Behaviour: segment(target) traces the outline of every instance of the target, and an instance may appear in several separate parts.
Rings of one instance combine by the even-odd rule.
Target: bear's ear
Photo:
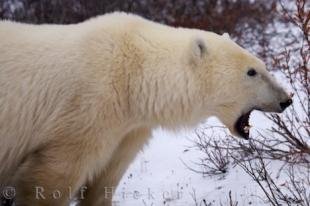
[[[204,39],[197,38],[193,40],[192,45],[192,49],[194,58],[199,59],[203,57],[207,52],[207,48],[204,41],[202,40]]]
[[[230,39],[230,37],[228,33],[225,33],[221,35],[223,36],[223,37],[227,39]]]

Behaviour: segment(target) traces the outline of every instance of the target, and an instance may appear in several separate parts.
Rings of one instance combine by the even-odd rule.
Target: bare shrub
[[[198,162],[193,162],[193,166],[183,162],[187,168],[197,173],[199,173],[203,175],[213,175],[224,174],[228,172],[229,165],[230,163],[230,159],[229,148],[225,147],[222,147],[217,141],[213,141],[213,139],[211,138],[204,138],[210,133],[204,133],[208,130],[202,129],[196,132],[198,138],[194,141],[194,145],[193,147],[198,150],[201,154],[201,157]]]
[[[270,170],[269,165],[270,162],[266,162],[261,156],[259,151],[254,148],[252,149],[256,150],[257,155],[255,161],[251,160],[241,161],[237,158],[235,158],[237,164],[256,182],[263,193],[268,203],[274,206],[288,205],[288,206],[292,205],[309,206],[310,200],[310,193],[309,189],[310,185],[309,177],[310,177],[309,167],[305,169],[305,168],[298,169],[291,164],[286,170],[285,182],[281,184],[276,182],[275,178]],[[297,177],[296,173],[300,174]],[[298,172],[302,171],[301,173]]]

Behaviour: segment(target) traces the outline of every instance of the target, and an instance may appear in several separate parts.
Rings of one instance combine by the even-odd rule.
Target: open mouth
[[[248,140],[249,138],[250,127],[249,123],[249,119],[250,115],[253,110],[252,108],[251,110],[246,113],[241,115],[238,119],[235,124],[235,128],[238,134],[243,138]]]

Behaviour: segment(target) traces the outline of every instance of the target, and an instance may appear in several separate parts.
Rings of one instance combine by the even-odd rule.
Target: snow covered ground
[[[261,193],[256,183],[242,170],[238,167],[230,167],[228,173],[224,175],[210,176],[203,176],[188,169],[183,162],[189,163],[199,159],[199,152],[185,149],[193,144],[192,140],[196,137],[194,131],[182,131],[175,133],[159,129],[153,132],[153,137],[149,145],[138,156],[127,171],[115,193],[114,200],[115,205],[128,206],[155,206],[159,205],[186,206],[196,205],[194,199],[196,198],[198,205],[228,205],[229,197],[229,191],[232,191],[232,199],[238,201],[238,205],[264,205],[263,200],[257,196]],[[256,130],[264,127],[265,122],[262,115],[256,113],[251,117],[252,121],[255,119]],[[211,124],[216,123],[216,120],[211,119]],[[272,167],[276,169],[277,165]]]

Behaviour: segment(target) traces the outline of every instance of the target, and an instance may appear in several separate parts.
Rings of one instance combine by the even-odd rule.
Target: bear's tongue
[[[236,131],[240,134],[239,135],[245,139],[249,139],[249,132],[250,128],[249,123],[249,118],[252,110],[240,116],[237,121],[235,125],[235,127]]]

